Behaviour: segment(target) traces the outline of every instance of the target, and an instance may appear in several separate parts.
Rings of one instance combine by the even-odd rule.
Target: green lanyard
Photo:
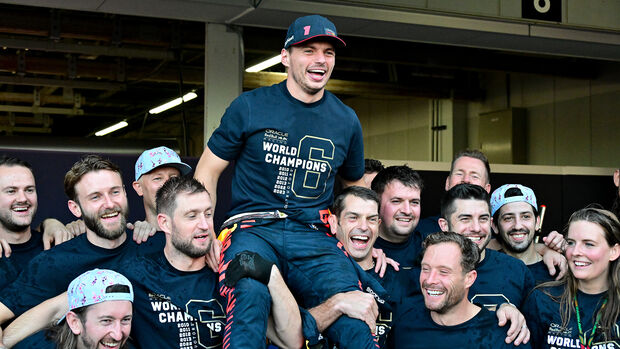
[[[602,311],[607,303],[607,299],[606,297],[597,315],[590,337],[587,341],[587,345],[583,345],[586,343],[585,337],[583,333],[580,318],[579,308],[578,306],[577,295],[574,295],[574,301],[576,310],[576,314],[578,325],[580,345],[581,345],[581,349],[590,349],[598,323],[599,323]]]

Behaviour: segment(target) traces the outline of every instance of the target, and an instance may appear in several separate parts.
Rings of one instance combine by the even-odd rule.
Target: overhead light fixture
[[[197,94],[194,92],[190,92],[186,94],[181,98],[180,97],[161,105],[150,110],[149,111],[150,114],[158,114],[162,112],[177,106],[181,104],[183,102],[187,102],[197,97]]]
[[[96,136],[103,136],[110,133],[118,130],[127,126],[128,126],[128,123],[125,121],[121,121],[121,122],[96,132],[95,135]]]
[[[280,63],[281,63],[281,55],[277,55],[253,66],[246,69],[245,71],[248,72],[258,72]]]

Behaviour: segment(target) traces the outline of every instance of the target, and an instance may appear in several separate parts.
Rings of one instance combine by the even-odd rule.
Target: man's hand
[[[69,223],[65,226],[68,231],[75,237],[80,235],[86,232],[86,228],[85,224],[83,220],[76,220],[74,221]]]
[[[556,276],[556,280],[558,280],[564,276],[567,271],[568,266],[567,265],[567,261],[565,257],[561,254],[551,249],[547,249],[543,255],[543,261],[549,270],[549,274],[553,276],[556,274],[556,265],[559,270]]]
[[[360,291],[351,291],[349,292],[336,294],[334,297],[334,301],[336,301],[334,308],[341,313],[350,317],[364,321],[369,327],[373,335],[376,331],[376,320],[379,313],[377,304],[374,298],[371,294]]]
[[[57,220],[52,218],[48,218],[43,221],[41,225],[43,232],[42,241],[43,239],[44,250],[49,250],[53,245],[58,245],[73,238],[74,236],[66,227],[64,224]]]
[[[210,249],[205,257],[207,264],[215,273],[219,272],[218,270],[220,258],[220,255],[222,247],[222,242],[216,238],[213,238],[212,244]]]
[[[7,240],[3,239],[0,239],[0,256],[1,256],[3,252],[6,258],[10,257],[12,251],[10,245]]]
[[[263,258],[257,253],[248,251],[244,251],[237,254],[233,260],[229,264],[225,272],[226,276],[224,282],[227,287],[234,287],[241,278],[250,277],[266,285],[269,283],[272,268],[274,263]]]
[[[397,272],[399,269],[399,263],[388,257],[383,253],[382,249],[378,249],[372,248],[372,256],[375,261],[375,271],[380,277],[384,276],[389,263]]]
[[[153,236],[157,232],[156,228],[152,226],[149,222],[145,221],[137,221],[133,224],[131,223],[127,223],[127,228],[134,231],[133,234],[133,240],[138,244],[142,243],[147,241],[149,237]]]
[[[559,233],[556,231],[552,231],[545,237],[543,237],[543,241],[545,245],[551,249],[555,250],[557,252],[563,254],[566,248],[566,241],[563,236],[563,235]]]
[[[514,305],[507,303],[503,303],[496,312],[498,320],[498,325],[501,327],[505,325],[510,320],[510,326],[507,332],[507,336],[505,340],[506,343],[510,343],[514,341],[514,345],[517,346],[522,343],[527,343],[530,338],[530,332],[526,324],[524,316],[521,313]]]

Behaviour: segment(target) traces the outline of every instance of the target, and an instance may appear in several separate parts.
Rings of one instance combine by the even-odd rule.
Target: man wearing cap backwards
[[[213,348],[222,346],[225,322],[225,302],[218,292],[218,276],[206,268],[205,256],[212,242],[210,231],[213,225],[211,199],[202,184],[190,177],[176,177],[167,181],[157,193],[157,208],[159,225],[166,235],[166,245],[162,251],[122,261],[114,268],[123,272],[134,285],[134,314],[131,335],[134,344],[142,348]],[[255,254],[243,252],[230,263],[229,270],[233,279],[253,277],[265,283],[269,290],[273,300],[268,337],[283,348],[298,348],[302,345],[301,320],[295,300],[288,290],[277,268]],[[57,318],[67,311],[61,306],[67,303],[56,299],[47,302],[27,312],[11,324],[5,331],[5,344],[11,345],[30,333],[44,327],[48,322],[40,319]]]
[[[546,281],[550,281],[554,279],[544,263],[540,254],[536,251],[533,243],[537,226],[540,222],[536,197],[532,189],[518,184],[505,184],[493,192],[491,198],[491,207],[493,219],[493,228],[502,247],[502,252],[521,260],[526,264],[532,273],[537,284]]]
[[[222,233],[223,247],[219,269],[224,282],[228,263],[239,251],[252,250],[276,265],[283,271],[289,287],[303,307],[310,308],[336,294],[360,289],[355,263],[346,257],[327,227],[328,208],[332,201],[334,181],[337,173],[346,186],[353,184],[363,185],[364,163],[362,130],[356,114],[325,88],[334,67],[336,48],[344,46],[344,41],[337,37],[335,25],[324,17],[314,15],[297,18],[289,28],[281,54],[281,61],[287,70],[287,79],[282,83],[244,93],[233,101],[222,118],[221,123],[209,140],[196,169],[195,178],[204,183],[214,200],[218,178],[229,162],[235,160],[230,217],[224,226],[230,228]],[[228,320],[226,334],[230,348],[259,348],[268,323],[266,313],[270,302],[267,287],[253,280],[243,279],[233,288],[223,287],[222,292],[228,299]],[[374,348],[376,344],[368,327],[363,321],[341,316],[324,334],[343,348]]]
[[[157,235],[151,238],[145,243],[138,245],[131,241],[131,233],[126,231],[126,219],[128,212],[127,198],[118,166],[111,162],[96,155],[86,155],[75,163],[65,176],[64,182],[70,211],[78,218],[83,218],[87,228],[87,232],[50,250],[41,252],[28,265],[14,282],[0,291],[0,323],[3,323],[45,300],[62,292],[70,281],[82,272],[95,268],[111,268],[120,261],[140,254],[161,251],[164,244],[164,237]]]
[[[51,324],[49,335],[59,349],[69,349],[128,348],[127,342],[132,326],[134,294],[132,283],[124,276],[112,270],[102,269],[94,269],[85,272],[74,279],[69,285],[66,292],[39,305],[35,310],[41,310],[27,323],[17,323],[7,329],[4,343],[0,343],[0,348],[10,348],[14,346],[15,342],[14,338],[15,328],[38,330]],[[25,316],[35,312],[31,309]]]

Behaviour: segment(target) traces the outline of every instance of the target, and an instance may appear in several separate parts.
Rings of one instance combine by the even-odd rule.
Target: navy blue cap
[[[325,37],[330,39],[337,44],[341,46],[346,46],[346,43],[342,39],[338,37],[335,25],[326,18],[319,15],[308,15],[310,16],[299,17],[289,26],[284,45],[284,48],[287,49],[291,46],[299,44],[308,40],[320,37]]]

